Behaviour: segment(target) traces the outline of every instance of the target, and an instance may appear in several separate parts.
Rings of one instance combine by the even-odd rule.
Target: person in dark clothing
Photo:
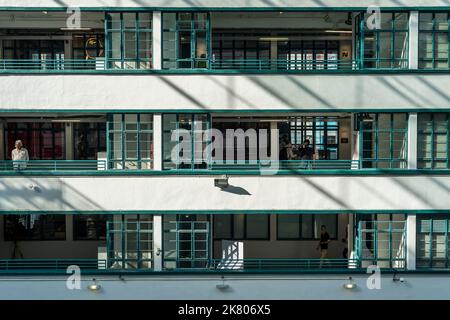
[[[306,139],[299,149],[299,153],[300,159],[305,160],[312,160],[313,158],[314,152],[313,148],[310,147],[310,140],[308,139]]]
[[[318,251],[320,247],[320,267],[322,267],[322,265],[325,259],[327,258],[328,246],[330,242],[330,237],[326,229],[326,226],[322,224],[321,229],[320,241],[317,247],[317,249]]]
[[[88,156],[87,153],[88,147],[88,143],[85,135],[83,134],[82,133],[79,137],[78,141],[77,146],[78,159],[83,160],[87,160]]]

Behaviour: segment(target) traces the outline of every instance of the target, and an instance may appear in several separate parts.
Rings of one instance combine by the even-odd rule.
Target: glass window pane
[[[422,59],[432,59],[433,57],[433,34],[431,33],[425,33],[421,32],[419,35],[419,58]]]
[[[234,221],[233,229],[234,239],[244,239],[245,235],[245,229],[244,231],[245,221],[245,215],[243,214],[238,214],[233,216],[233,223]]]
[[[447,13],[435,13],[435,30],[448,30],[448,20]]]
[[[250,214],[246,216],[246,239],[269,239],[269,215],[259,214]]]
[[[43,240],[66,240],[65,220],[66,220],[65,215],[54,215],[32,214],[27,215],[6,215],[4,220],[5,228],[5,241],[20,241]]]
[[[448,34],[446,33],[438,33],[436,34],[435,35],[435,58],[438,59],[448,59]]]
[[[433,14],[431,13],[420,13],[419,18],[419,26],[420,30],[432,30],[433,28]]]
[[[232,215],[214,215],[214,224],[213,228],[214,232],[214,238],[217,239],[231,239],[232,237]]]
[[[285,215],[277,215],[277,237],[280,239],[300,239],[300,216],[292,214],[287,214]]]
[[[314,232],[313,215],[309,214],[303,214],[305,215],[301,215],[301,234],[302,238],[306,239],[310,239],[314,238]]]

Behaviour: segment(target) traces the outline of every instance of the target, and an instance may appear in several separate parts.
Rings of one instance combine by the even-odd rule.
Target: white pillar
[[[417,113],[409,113],[408,122],[408,136],[407,149],[408,169],[417,169],[417,140],[418,134],[417,125],[418,117]]]
[[[154,271],[161,271],[163,266],[163,219],[162,215],[154,215],[153,218],[153,261]]]
[[[349,213],[348,216],[347,235],[348,255],[350,258],[350,253],[354,250],[353,245],[354,247],[354,237],[356,236],[354,233],[354,215],[353,213]]]
[[[407,270],[415,270],[416,268],[416,216],[415,214],[411,214],[407,216],[406,227],[406,235],[407,239],[406,244],[406,264]]]
[[[158,70],[162,70],[162,15],[161,11],[153,11],[152,30],[152,45],[153,65],[153,69]]]
[[[154,114],[153,117],[153,170],[156,170],[161,171],[163,166],[162,142],[163,131],[162,124],[162,114]]]
[[[419,35],[419,11],[411,11],[409,18],[409,46],[408,51],[409,65],[409,69],[418,69],[418,57]]]

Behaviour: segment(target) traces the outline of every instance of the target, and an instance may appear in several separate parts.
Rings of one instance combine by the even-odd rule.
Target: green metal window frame
[[[153,50],[152,27],[153,27],[152,12],[107,12],[105,14],[105,45],[106,69],[143,69],[145,70],[154,68],[152,60],[153,56]],[[125,46],[126,40],[126,34],[132,34],[135,38],[134,49],[135,47],[135,58],[128,58],[125,56],[126,50]],[[141,43],[141,33],[147,33],[147,41],[151,43],[150,54],[150,58],[140,57],[143,51],[140,47]],[[120,33],[120,58],[113,58],[112,39],[112,33]],[[134,28],[125,27],[124,16],[130,14],[135,14],[134,24]],[[151,28],[141,27],[141,22],[143,21],[149,23]],[[143,14],[149,15],[149,20],[142,20],[141,18]],[[113,22],[119,22],[119,28],[113,28]],[[119,15],[119,20],[112,19],[112,15]]]
[[[164,56],[164,48],[162,48],[163,54],[163,69],[209,69],[209,61],[212,55],[211,44],[211,30],[210,13],[205,11],[199,11],[195,12],[166,12],[162,13],[162,46],[166,46],[170,43],[165,41],[164,33],[174,33],[175,61],[170,58]],[[180,46],[183,33],[190,33],[190,58],[180,58]],[[197,57],[197,33],[205,32],[205,41],[206,57]],[[175,28],[164,26],[164,16],[169,14],[175,14]],[[194,18],[198,14],[206,14],[205,27],[201,27],[204,22],[200,23]],[[190,15],[190,20],[184,20],[180,19],[180,15]],[[175,68],[166,67],[168,64],[164,62],[172,63],[175,62]]]
[[[143,114],[137,113],[135,114],[125,113],[119,114],[108,114],[107,129],[107,169],[129,169],[133,168],[141,170],[149,169],[153,169],[153,147],[154,143],[153,132],[153,114]],[[127,157],[127,152],[129,145],[136,144],[136,157],[130,158]],[[120,148],[119,157],[114,157],[115,153],[114,144],[118,142],[114,140],[115,137],[119,137]],[[150,150],[143,150],[141,145],[145,142],[150,142],[151,146]],[[129,115],[135,115],[137,120],[136,122],[130,122],[125,118]],[[143,115],[149,116],[151,120],[148,122],[141,121],[141,116]],[[144,140],[142,137],[143,134],[150,135],[150,141]],[[137,129],[127,129],[127,124],[132,124]],[[143,152],[149,152],[150,157],[142,157]],[[121,118],[120,122],[115,122],[114,119],[115,115]],[[134,140],[127,140],[128,135],[134,136]],[[148,128],[148,124],[151,124],[151,129]],[[119,164],[119,168],[115,167]],[[147,124],[144,127],[143,123]]]
[[[106,227],[107,261],[106,268],[112,268],[116,264],[122,265],[120,269],[148,269],[153,268],[153,256],[154,252],[153,241],[153,221],[141,219],[141,215],[138,214],[135,220],[127,220],[123,214],[120,221],[107,221]],[[115,238],[120,237],[120,255],[115,255]],[[129,246],[129,241],[134,242],[135,246]],[[148,257],[144,257],[144,253],[149,256]]]
[[[418,119],[417,164],[419,169],[450,169],[450,113],[418,113]],[[437,136],[445,136],[445,151],[438,150],[437,144],[438,146]],[[440,130],[436,124],[438,115],[443,116],[445,124]],[[431,157],[426,157],[427,149],[427,145],[429,148]],[[445,153],[444,157],[437,157],[437,153]],[[429,119],[424,119],[425,117],[429,117]],[[428,162],[430,166],[426,166]],[[427,126],[426,122],[430,123]],[[441,166],[437,165],[441,163]]]
[[[319,237],[315,236],[316,231],[314,228],[318,215],[312,214],[300,214],[294,215],[299,217],[298,226],[299,233],[299,237],[286,237],[280,236],[281,232],[280,227],[280,218],[293,216],[291,214],[276,214],[277,228],[277,240],[285,240],[289,241],[298,240],[320,240],[320,234]],[[313,237],[308,237],[304,236],[302,230],[302,225],[304,224],[303,217],[306,215],[311,216],[312,229]],[[336,236],[329,238],[332,240],[337,240],[338,236],[338,222],[339,214],[328,214],[335,216],[334,228],[330,228],[329,226],[326,226],[328,232],[333,234]],[[331,233],[329,230],[333,230]]]
[[[404,58],[399,58],[395,57],[395,48],[396,38],[399,33],[406,33],[406,42],[404,47],[409,50],[409,25],[408,23],[409,13],[401,12],[386,12],[382,11],[381,15],[391,14],[391,24],[390,28],[386,29],[369,30],[366,25],[366,16],[371,16],[371,14],[361,12],[357,19],[356,28],[356,54],[360,69],[407,69],[409,65],[408,51],[406,53]],[[381,52],[380,44],[381,34],[385,33],[390,34],[390,58],[381,58],[380,54]],[[375,58],[366,58],[366,53],[365,42],[372,33],[376,42],[375,51]],[[406,14],[407,17],[406,22],[406,29],[396,27],[396,14]],[[389,67],[382,67],[384,63],[389,63]]]
[[[198,163],[195,158],[196,152],[198,152],[195,148],[197,144],[195,138],[199,133],[196,127],[196,123],[200,123],[203,130],[209,130],[211,127],[211,115],[207,113],[197,113],[193,114],[185,113],[181,113],[177,114],[162,114],[162,121],[163,125],[162,132],[162,143],[163,165],[163,170],[174,170],[184,169],[193,170],[210,169],[210,161]],[[191,157],[188,161],[180,157],[180,151],[177,151],[178,159],[171,159],[171,154],[172,150],[166,150],[167,145],[178,148],[180,150],[180,145],[181,137],[178,130],[183,129],[180,124],[180,119],[184,118],[190,119],[190,132],[191,142],[190,140],[191,148]],[[174,121],[175,127],[165,128],[166,120],[174,117]],[[176,141],[171,141],[172,129],[177,131]],[[206,122],[204,123],[202,121],[198,122],[197,118],[206,117]],[[203,128],[203,123],[206,124],[206,128]],[[202,148],[206,147],[202,142]],[[203,148],[202,155],[204,150]],[[171,161],[175,160],[175,162]]]
[[[362,168],[406,168],[407,164],[408,144],[408,113],[367,113],[365,114],[357,114],[356,119],[358,123],[357,126],[360,132],[359,142],[360,158]],[[380,135],[389,134],[389,144],[388,157],[379,157],[380,151],[386,152],[388,150],[380,148]],[[394,138],[398,134],[403,134],[404,138],[403,140],[404,146],[403,150],[404,157],[401,157],[401,153],[396,157],[395,152],[401,150],[395,150],[394,146],[397,140]],[[395,115],[405,115],[405,127],[400,129],[395,129]],[[389,115],[390,119],[389,128],[380,128],[380,115]],[[372,128],[368,128],[367,122],[368,116],[371,120]],[[375,156],[366,157],[366,152],[374,153]],[[370,140],[365,138],[366,135],[370,135],[371,139]],[[370,143],[370,148],[366,146]]]
[[[435,70],[443,69],[446,70],[450,69],[450,59],[449,55],[450,51],[450,13],[442,12],[420,12],[419,15],[419,64],[418,69]],[[436,43],[437,45],[437,39],[439,36],[443,36],[447,38],[447,54],[446,58],[439,58]],[[422,48],[421,39],[426,37],[426,35],[431,36],[431,59],[423,55],[427,53],[420,50],[424,48]],[[441,14],[447,15],[447,29],[439,29],[436,14]],[[421,19],[425,14],[431,15],[431,29],[424,28]],[[439,63],[446,63],[446,67],[439,67]],[[428,63],[432,63],[430,67],[426,67]]]
[[[253,216],[248,214],[243,213],[241,214],[227,214],[222,216],[228,216],[230,219],[229,224],[230,222],[230,232],[229,236],[225,237],[217,237],[213,234],[213,240],[241,240],[264,241],[270,241],[271,219],[271,214],[258,214],[258,216],[266,216],[267,227],[266,225],[267,237],[250,237],[246,234],[248,234],[248,227],[249,223],[248,220],[249,216]],[[243,217],[243,223],[242,228],[243,228],[240,232],[244,236],[240,237],[235,235],[235,219],[237,215]],[[213,233],[216,228],[216,223],[217,215],[213,215]]]
[[[367,221],[358,219],[357,226],[357,237],[354,242],[356,250],[356,256],[360,263],[367,263],[371,265],[375,264],[386,268],[385,264],[388,264],[387,268],[406,269],[406,254],[407,250],[406,231],[406,220],[400,221],[392,221],[392,214],[390,220],[377,220]],[[395,249],[400,249],[400,256],[395,256]],[[387,248],[381,248],[379,244],[387,244]],[[400,239],[394,239],[393,234],[400,236]],[[366,257],[367,252],[368,250],[371,254]],[[367,237],[362,237],[364,233]],[[398,247],[393,245],[398,243]],[[366,249],[362,247],[366,245]]]
[[[441,214],[439,215],[421,215],[417,216],[417,228],[416,251],[416,267],[419,269],[450,268],[449,253],[450,214]],[[440,241],[437,237],[440,236]],[[443,240],[443,242],[438,242]]]
[[[325,153],[325,157],[322,159],[331,159],[328,155],[328,151],[331,149],[336,149],[336,158],[332,160],[339,160],[339,131],[340,127],[338,118],[333,121],[329,121],[333,117],[319,117],[315,116],[311,117],[304,117],[301,116],[297,117],[293,117],[289,119],[290,125],[291,143],[297,147],[303,143],[308,136],[308,131],[312,132],[312,135],[310,143],[313,149],[318,152],[321,150]],[[336,139],[337,139],[335,144],[328,143],[328,131],[337,131]],[[318,144],[318,133],[323,130],[323,140]],[[336,126],[332,125],[329,125],[329,122],[336,122]]]
[[[187,217],[178,213],[175,217],[164,217],[163,222],[163,263],[164,269],[206,269],[212,255],[212,239],[209,216],[207,220],[197,220],[198,216],[191,216]]]

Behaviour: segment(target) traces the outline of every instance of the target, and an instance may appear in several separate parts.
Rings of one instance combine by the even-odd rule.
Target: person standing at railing
[[[303,160],[304,169],[306,169],[310,168],[310,161],[313,160],[314,152],[313,148],[310,145],[310,141],[309,139],[305,139],[302,145],[301,144],[298,150],[300,160]]]
[[[77,144],[77,153],[78,159],[83,160],[87,160],[88,158],[88,142],[85,135],[84,134],[80,134]]]
[[[313,160],[314,151],[312,147],[310,145],[310,140],[308,139],[306,139],[303,144],[299,147],[299,155],[301,160]]]
[[[12,150],[11,155],[11,156],[13,163],[14,170],[20,170],[25,169],[29,160],[29,155],[27,149],[23,147],[23,144],[21,140],[17,140],[15,143],[15,149]]]
[[[330,242],[331,241],[325,225],[323,225],[322,224],[321,229],[320,241],[317,247],[317,250],[321,249],[320,250],[320,267],[322,267],[323,263],[327,258],[328,248],[328,246]]]

